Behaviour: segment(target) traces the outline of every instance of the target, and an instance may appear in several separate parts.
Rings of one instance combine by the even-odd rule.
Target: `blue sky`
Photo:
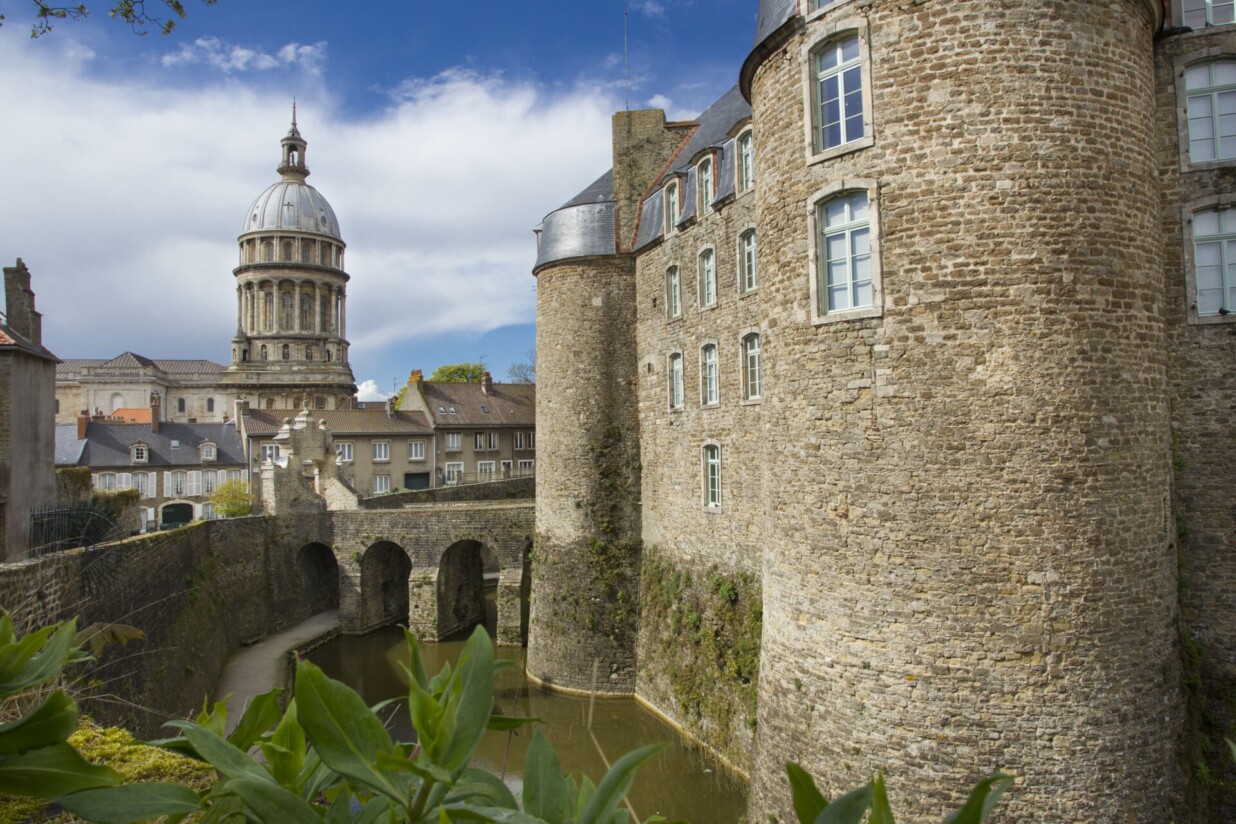
[[[663,107],[671,118],[690,119],[732,86],[752,41],[757,0],[520,0],[329,2],[322,0],[222,0],[212,8],[187,0],[190,14],[171,35],[138,37],[105,16],[105,1],[86,22],[64,22],[42,40],[28,39],[32,3],[0,0],[0,107],[7,125],[0,133],[0,260],[22,257],[31,268],[48,346],[61,357],[110,357],[128,349],[153,357],[203,357],[226,363],[235,323],[235,240],[250,202],[277,178],[278,142],[287,129],[291,97],[297,97],[311,178],[337,212],[348,248],[348,328],[354,374],[370,391],[387,392],[412,369],[483,358],[498,380],[534,346],[533,226],[609,167],[609,116],[629,99],[631,108]],[[629,12],[629,86],[623,82],[623,12]]]

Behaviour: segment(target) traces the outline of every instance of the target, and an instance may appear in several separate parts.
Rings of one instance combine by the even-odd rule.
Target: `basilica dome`
[[[255,199],[246,216],[241,234],[260,232],[287,231],[310,232],[342,240],[339,224],[333,209],[324,197],[313,187],[300,180],[286,178],[270,186]]]

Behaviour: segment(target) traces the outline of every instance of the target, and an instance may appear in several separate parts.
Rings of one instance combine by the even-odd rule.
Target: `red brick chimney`
[[[161,418],[161,406],[160,399],[157,393],[151,393],[150,399],[151,419],[151,430],[152,434],[158,434]]]
[[[86,438],[87,428],[91,419],[88,415],[82,414],[77,417],[77,440],[83,440]]]
[[[419,387],[423,382],[423,371],[418,369],[410,371],[409,382]]]
[[[491,373],[487,371],[482,372],[481,387],[484,394],[489,395],[493,395],[493,383]]]

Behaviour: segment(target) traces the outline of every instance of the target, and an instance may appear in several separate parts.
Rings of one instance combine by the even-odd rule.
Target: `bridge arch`
[[[407,622],[409,617],[409,577],[412,570],[412,561],[403,547],[393,541],[383,540],[371,545],[360,557],[360,623],[364,630],[395,622]]]
[[[296,565],[299,573],[306,602],[312,614],[339,607],[340,571],[334,552],[323,543],[312,542],[301,546],[296,555]]]
[[[437,638],[442,639],[484,624],[492,631],[496,628],[496,618],[490,625],[485,594],[487,584],[497,587],[502,565],[498,555],[490,548],[477,540],[458,540],[447,547],[441,556],[437,573]]]

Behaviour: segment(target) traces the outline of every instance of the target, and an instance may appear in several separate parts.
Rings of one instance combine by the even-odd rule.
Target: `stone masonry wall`
[[[1161,38],[1157,52],[1157,122],[1160,127],[1163,235],[1166,241],[1164,306],[1169,344],[1176,519],[1181,558],[1181,603],[1188,632],[1185,682],[1195,703],[1184,755],[1186,769],[1196,782],[1188,801],[1196,808],[1225,821],[1236,817],[1236,774],[1222,738],[1236,738],[1236,561],[1231,550],[1236,544],[1236,504],[1231,493],[1236,480],[1230,457],[1236,449],[1231,410],[1236,393],[1236,315],[1197,324],[1190,294],[1192,247],[1191,212],[1196,208],[1236,203],[1236,163],[1229,161],[1183,165],[1188,149],[1182,77],[1186,65],[1211,58],[1236,55],[1236,32],[1227,26]]]
[[[633,335],[635,291],[633,262],[627,256],[551,266],[538,272],[538,390],[537,394],[538,480],[527,670],[533,677],[560,687],[585,690],[591,686],[594,660],[600,660],[598,689],[605,692],[630,693],[635,689],[635,639],[639,565],[639,457],[633,384],[637,378]]]
[[[1001,768],[1022,776],[1000,813],[1013,821],[1168,821],[1182,781],[1174,766],[1176,732],[1182,724],[1176,634],[1176,566],[1168,492],[1171,482],[1150,7],[1144,0],[1112,2],[1066,0],[873,0],[837,4],[812,18],[756,68],[752,84],[766,387],[762,413],[768,465],[776,468],[765,525],[764,620],[752,817],[788,812],[784,762],[798,760],[834,795],[886,770],[896,810],[909,821],[937,819],[979,777]],[[809,200],[818,193],[868,187],[873,180],[883,284],[881,316],[815,323],[812,314]],[[809,161],[804,123],[807,49],[847,30],[862,34],[870,55],[872,145]]]
[[[409,505],[452,502],[487,501],[498,499],[535,499],[535,477],[525,477],[488,482],[401,492],[367,498],[360,501],[360,507],[367,510],[396,509]]]

